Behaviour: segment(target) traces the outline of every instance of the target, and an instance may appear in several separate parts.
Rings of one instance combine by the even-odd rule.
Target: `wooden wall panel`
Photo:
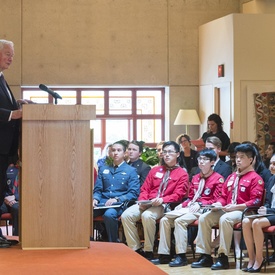
[[[0,0],[0,39],[4,39],[13,41],[15,45],[15,57],[13,62],[9,69],[5,71],[5,77],[8,82],[10,86],[17,85],[21,85],[21,39],[22,35],[21,30],[22,17],[21,10],[21,0]]]
[[[83,0],[51,0],[47,1],[41,0],[24,0],[23,32],[23,54],[22,67],[24,72],[23,79],[23,84],[37,84],[41,83],[56,84],[119,85],[167,85],[167,0],[150,1],[146,0],[132,1],[116,0],[95,0],[91,1]]]

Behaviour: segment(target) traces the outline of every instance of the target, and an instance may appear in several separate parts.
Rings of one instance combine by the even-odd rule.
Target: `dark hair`
[[[168,146],[173,146],[175,150],[177,153],[180,152],[180,148],[179,144],[178,144],[174,141],[165,141],[162,146],[163,151],[165,147]],[[185,162],[182,158],[180,154],[179,153],[179,158],[178,156],[177,161],[181,167],[187,167],[186,166]],[[161,161],[162,165],[165,165],[165,162],[163,158],[162,159]],[[181,162],[184,161],[184,163]],[[185,166],[184,165],[185,163]]]
[[[133,140],[128,144],[133,144],[139,147],[139,152],[142,152],[143,150],[143,144],[146,142],[142,141],[139,141]]]
[[[190,136],[189,136],[186,134],[181,134],[177,137],[176,141],[179,145],[181,143],[181,139],[184,137],[189,143],[190,144],[191,144],[191,140]]]
[[[115,142],[111,145],[118,144],[119,144],[123,146],[124,151],[126,151],[127,147],[128,149],[129,141],[125,140],[120,140]]]
[[[210,121],[214,121],[217,125],[217,132],[219,132],[223,130],[223,122],[221,118],[218,114],[212,113],[214,114],[209,115],[207,120]]]
[[[167,146],[174,146],[176,152],[180,152],[180,148],[179,144],[178,144],[174,141],[167,141],[163,143],[162,148],[163,149]]]
[[[201,150],[198,154],[197,157],[201,156],[205,156],[211,160],[209,161],[216,161],[217,157],[217,155],[215,151],[210,149],[205,149]]]
[[[236,152],[235,151],[236,146],[240,145],[242,143],[238,142],[234,142],[230,143],[230,144],[227,151],[228,151],[229,154],[232,153]]]
[[[257,156],[257,152],[258,152],[255,146],[252,145],[254,144],[248,143],[243,143],[235,147],[235,153],[240,152],[242,152],[246,154],[248,158],[253,158]]]
[[[273,142],[275,141],[271,142],[267,145],[271,145],[273,148],[273,155],[275,152],[275,142]]]

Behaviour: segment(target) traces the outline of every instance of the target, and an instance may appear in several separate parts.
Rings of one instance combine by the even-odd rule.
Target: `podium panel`
[[[22,249],[49,249],[88,248],[90,244],[90,228],[92,216],[92,174],[93,170],[92,153],[92,140],[90,128],[90,120],[95,119],[95,106],[87,105],[66,105],[32,104],[23,106],[22,133],[22,146],[21,197],[20,201],[21,221],[21,238]]]

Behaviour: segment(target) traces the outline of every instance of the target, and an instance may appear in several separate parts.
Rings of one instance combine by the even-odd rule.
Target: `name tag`
[[[103,174],[109,174],[110,171],[107,169],[106,168],[103,172]]]
[[[157,172],[155,176],[156,176],[156,177],[161,179],[163,177],[163,173]]]

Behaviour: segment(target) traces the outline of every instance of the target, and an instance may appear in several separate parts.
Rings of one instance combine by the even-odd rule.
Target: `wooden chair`
[[[264,228],[263,227],[263,231],[265,238],[266,254],[266,257],[268,265],[270,265],[269,258],[269,252],[268,241],[270,236],[271,236],[272,242],[272,244],[274,244],[275,238],[275,225],[271,226],[268,227]]]

